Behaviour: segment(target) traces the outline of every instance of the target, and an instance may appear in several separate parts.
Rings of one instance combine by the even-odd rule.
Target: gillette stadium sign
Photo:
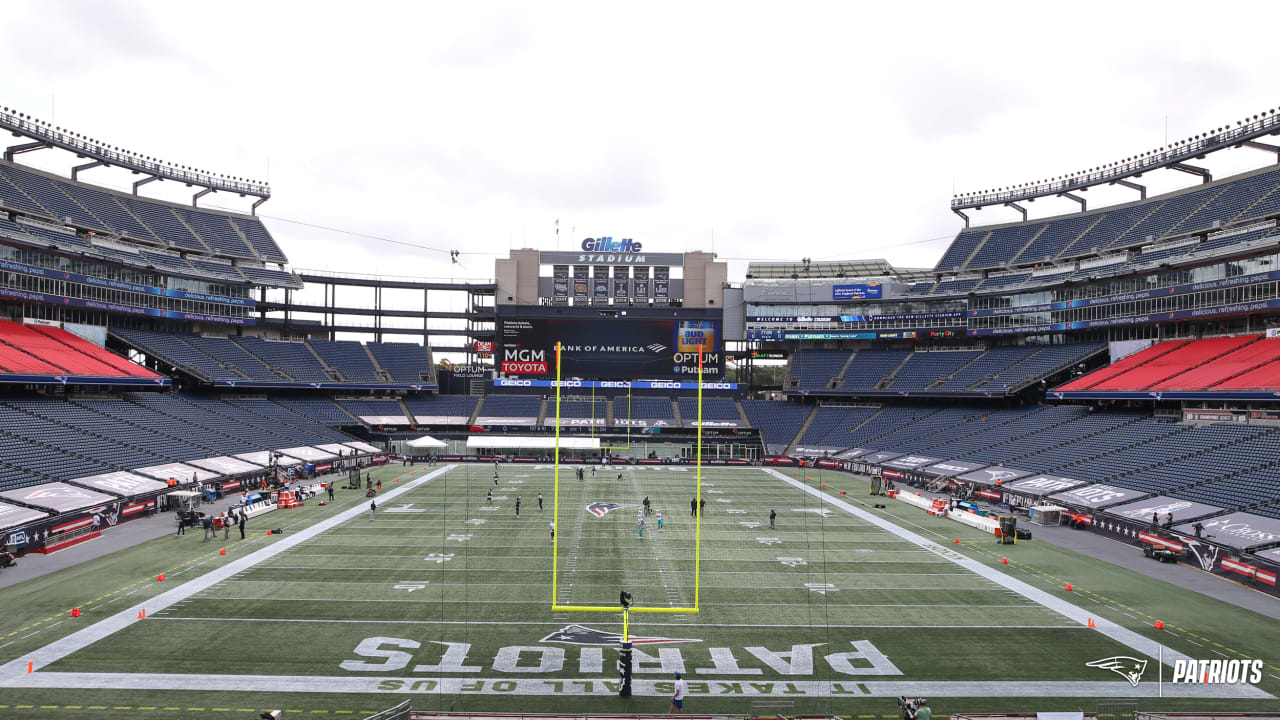
[[[629,239],[615,239],[611,237],[585,238],[580,245],[581,252],[539,252],[539,264],[637,265],[678,266],[683,265],[684,257],[682,253],[644,253],[644,243]]]

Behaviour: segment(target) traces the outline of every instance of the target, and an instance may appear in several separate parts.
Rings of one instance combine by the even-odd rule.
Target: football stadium
[[[842,259],[746,257],[613,227],[585,231],[556,222],[554,234],[466,264],[451,277],[296,268],[280,222],[264,215],[275,190],[268,182],[199,169],[0,103],[0,378],[0,718],[488,718],[529,715],[893,719],[976,717],[1120,720],[1275,716],[1280,702],[1280,120],[1273,107],[1050,179],[952,194],[953,227],[928,267],[904,267],[841,247]]]

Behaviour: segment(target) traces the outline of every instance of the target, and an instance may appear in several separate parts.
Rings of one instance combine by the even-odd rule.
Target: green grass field
[[[664,712],[675,669],[689,681],[688,712],[749,713],[754,701],[792,701],[798,713],[894,716],[896,695],[928,696],[936,713],[1095,709],[1095,696],[1139,697],[1147,710],[1274,710],[1280,690],[1280,623],[1133,572],[1036,541],[1000,548],[989,537],[890,500],[888,510],[871,510],[865,480],[835,473],[785,471],[792,483],[759,469],[704,469],[700,614],[632,614],[630,628],[638,648],[633,698],[616,698],[616,633],[621,632],[621,614],[552,611],[552,472],[546,467],[504,465],[496,489],[489,464],[447,470],[389,467],[374,472],[385,484],[374,521],[361,494],[341,491],[334,506],[278,511],[251,522],[252,539],[201,543],[198,536],[161,538],[87,564],[0,591],[0,717],[204,717],[211,713],[248,717],[264,709],[284,708],[311,715],[360,716],[412,696],[416,709],[518,712]],[[632,592],[638,606],[682,607],[694,601],[694,469],[607,469],[579,483],[567,465],[560,484],[559,604],[615,606],[620,588]],[[1258,687],[1165,685],[1156,699],[1157,662],[1151,660],[1139,686],[1086,662],[1113,656],[1145,657],[1133,643],[1153,643],[1196,658],[1262,658],[1268,665]],[[646,494],[664,515],[664,529],[648,517],[643,540],[636,531],[637,506]],[[1099,621],[1097,630],[1048,605],[1065,600]],[[778,511],[777,529],[767,527],[770,508]],[[925,546],[901,537],[908,530],[924,539]],[[66,618],[70,607],[82,607],[82,618]]]

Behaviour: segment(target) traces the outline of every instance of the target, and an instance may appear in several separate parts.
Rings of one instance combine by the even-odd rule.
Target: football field
[[[284,706],[309,713],[355,715],[412,697],[415,708],[464,711],[665,712],[676,670],[689,682],[688,712],[749,713],[754,702],[790,702],[799,713],[892,715],[898,695],[929,697],[936,712],[1094,709],[1095,698],[1143,698],[1143,709],[1266,709],[1280,692],[1277,622],[1143,576],[1035,541],[1004,548],[985,535],[868,493],[865,480],[830,472],[711,467],[702,472],[701,576],[695,576],[694,467],[605,467],[579,481],[573,464],[562,467],[559,485],[557,598],[559,606],[617,605],[620,590],[632,592],[637,607],[691,607],[699,583],[699,614],[631,614],[630,633],[635,644],[634,698],[619,699],[616,666],[621,614],[552,610],[552,467],[507,464],[495,485],[492,465],[376,469],[384,485],[374,518],[359,493],[342,492],[333,506],[275,512],[255,521],[254,537],[218,556],[195,538],[159,538],[92,569],[76,568],[0,591],[0,603],[65,615],[63,604],[98,596],[83,617],[28,635],[17,627],[0,627],[0,717],[20,706],[55,717],[180,716],[214,709],[235,715]],[[1262,682],[1253,685],[1169,684],[1172,662],[1182,658],[1261,658],[1267,664]],[[1136,684],[1116,671],[1086,665],[1107,657],[1146,661]],[[148,573],[183,554],[190,567],[159,584]],[[645,516],[642,537],[636,519],[645,496],[664,517]],[[266,538],[267,527],[287,530]]]

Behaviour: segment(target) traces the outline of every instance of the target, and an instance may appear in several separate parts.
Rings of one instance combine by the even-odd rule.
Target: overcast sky
[[[900,266],[933,266],[962,223],[949,210],[950,194],[1036,180],[1110,162],[1162,145],[1171,142],[1280,105],[1274,30],[1275,3],[1237,3],[1221,14],[1202,3],[697,3],[582,3],[70,2],[9,0],[0,25],[0,103],[121,147],[214,172],[270,180],[274,197],[259,210],[295,267],[430,277],[490,277],[493,258],[513,247],[555,248],[557,218],[565,249],[589,236],[631,237],[652,251],[711,250],[735,261],[731,272],[740,280],[745,258],[781,260],[883,257]],[[1243,149],[1209,160],[1218,175],[1276,161],[1274,156]],[[294,224],[285,219],[466,254],[452,267],[445,254]],[[1154,192],[1194,183],[1192,176],[1165,171],[1146,176]],[[21,156],[25,163],[65,170],[69,156],[49,150]],[[135,179],[122,171],[98,169],[81,178],[120,188]],[[1132,192],[1112,188],[1089,192],[1093,205],[1132,199]],[[1015,220],[1012,210],[991,208],[974,216],[976,225]],[[1070,211],[1075,204],[1059,199],[1029,206],[1036,216]],[[190,189],[153,182],[146,191],[165,198],[186,197]],[[214,194],[208,204],[247,210],[247,200]]]

